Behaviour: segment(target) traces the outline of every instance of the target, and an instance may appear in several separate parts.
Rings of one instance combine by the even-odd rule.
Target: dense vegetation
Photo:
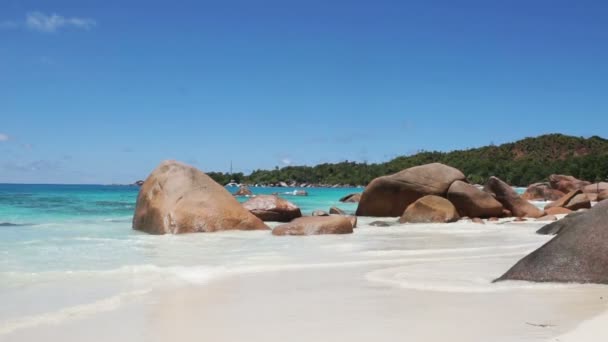
[[[241,173],[232,174],[215,172],[208,174],[221,184],[227,184],[231,179],[250,184],[268,184],[283,181],[294,181],[300,183],[365,185],[375,177],[394,173],[409,167],[434,162],[440,162],[461,169],[472,183],[484,183],[489,177],[494,175],[514,185],[521,186],[545,180],[552,173],[572,175],[580,179],[592,181],[604,180],[608,179],[608,140],[595,136],[589,138],[575,137],[558,134],[550,134],[532,138],[526,138],[513,143],[449,152],[420,152],[414,155],[398,157],[385,163],[370,164],[345,161],[331,164],[326,163],[315,166],[291,166],[269,170],[257,170],[247,176]]]

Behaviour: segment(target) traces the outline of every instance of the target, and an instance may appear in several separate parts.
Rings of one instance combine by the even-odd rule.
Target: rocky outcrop
[[[348,217],[337,215],[333,215],[329,216],[315,216],[298,218],[288,223],[280,225],[274,228],[272,232],[273,235],[308,235],[331,234],[348,234],[353,232],[353,226],[350,219]]]
[[[343,197],[339,199],[340,202],[351,203],[359,203],[361,197],[361,193],[353,193],[355,194],[350,194]]]
[[[481,190],[470,184],[460,181],[455,181],[450,186],[447,193],[447,198],[456,208],[460,216],[466,216],[474,218],[487,218],[502,215],[503,205],[499,202],[490,194]]]
[[[552,201],[554,201],[565,195],[564,193],[556,189],[552,189],[549,183],[536,183],[529,186],[526,191],[521,197],[526,200]]]
[[[554,174],[549,176],[549,182],[552,188],[560,191],[564,193],[568,193],[572,191],[581,189],[586,186],[590,184],[589,182],[580,180],[572,176],[566,175],[558,175]]]
[[[562,222],[564,226],[554,238],[541,247],[522,259],[497,280],[523,280],[541,282],[567,282],[608,284],[608,200],[598,204],[586,212],[554,223]]]
[[[379,177],[375,179],[367,186],[362,194],[356,213],[357,216],[369,216],[392,217],[401,216],[406,208],[421,197],[428,195],[445,196],[450,186],[454,181],[466,179],[462,172],[452,167],[438,163],[433,163],[409,168],[392,175]]]
[[[543,216],[543,212],[538,208],[521,197],[515,192],[511,186],[496,177],[491,176],[484,187],[484,191],[494,194],[497,201],[498,201],[516,217],[528,217],[537,218]]]
[[[408,206],[399,220],[400,223],[444,223],[457,221],[459,218],[458,212],[452,203],[446,199],[442,197],[431,195],[426,195]]]
[[[246,186],[240,186],[238,190],[234,193],[234,196],[252,196],[253,194],[251,190]]]
[[[133,219],[133,228],[152,234],[206,232],[239,229],[244,230],[269,229],[263,222],[248,211],[222,186],[218,184],[205,174],[193,167],[176,161],[163,161],[149,176],[140,189]]]
[[[294,219],[302,216],[300,209],[294,204],[286,200],[274,195],[259,195],[243,203],[243,207],[248,210],[254,215],[264,221],[289,222]]]

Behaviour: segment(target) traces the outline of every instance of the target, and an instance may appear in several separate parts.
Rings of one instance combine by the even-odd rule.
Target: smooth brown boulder
[[[470,184],[460,181],[455,181],[450,186],[447,193],[447,198],[456,208],[460,216],[463,216],[485,218],[502,215],[503,205],[499,202],[490,194],[481,190]]]
[[[549,183],[536,183],[529,186],[526,191],[521,197],[526,200],[554,201],[566,194],[556,189],[552,189]]]
[[[580,180],[572,176],[564,175],[558,175],[554,174],[549,176],[549,182],[552,188],[560,191],[564,193],[567,193],[572,191],[581,189],[586,186],[590,184],[590,182]]]
[[[329,216],[314,216],[297,218],[289,223],[283,224],[278,226],[273,229],[272,234],[280,236],[283,235],[308,235],[331,234],[348,234],[353,232],[353,226],[350,219],[348,217],[337,215],[333,215]]]
[[[585,186],[582,190],[585,193],[593,193],[597,194],[608,190],[608,182],[598,182],[600,183],[596,183]]]
[[[575,211],[581,209],[587,209],[591,208],[591,202],[588,197],[587,194],[582,193],[575,196],[565,205],[565,208]]]
[[[361,197],[361,193],[353,193],[355,194],[350,194],[343,197],[339,200],[340,202],[351,203],[357,203],[359,202]]]
[[[164,161],[150,174],[140,189],[133,219],[133,228],[152,234],[206,232],[238,229],[243,230],[256,230],[269,229],[263,222],[248,211],[222,186],[218,184],[201,171],[191,166],[175,161]]]
[[[599,193],[596,200],[599,202],[604,200],[608,199],[608,190],[607,190]]]
[[[432,195],[428,195],[421,198],[409,205],[399,220],[400,223],[444,223],[457,221],[459,218],[458,212],[452,203],[446,199],[442,197]]]
[[[513,189],[513,188],[503,181],[496,177],[491,176],[484,187],[484,191],[494,194],[496,199],[515,216],[520,217],[528,217],[537,218],[542,216],[544,212],[526,200],[521,198]]]
[[[392,175],[379,177],[375,179],[367,186],[362,194],[356,213],[357,216],[395,217],[402,215],[405,209],[411,204],[420,198],[426,195],[430,195],[445,196],[449,187],[454,181],[461,180],[465,180],[464,174],[460,171],[452,167],[438,163],[434,163],[412,167],[401,171]]]
[[[329,209],[329,214],[346,215],[346,213],[342,210],[341,209],[334,206]]]
[[[553,215],[568,214],[572,212],[572,210],[566,208],[560,207],[551,207],[553,208],[548,208],[544,210],[546,215]]]
[[[497,280],[521,280],[541,282],[567,282],[608,284],[608,200],[598,204],[586,212],[572,217],[566,221],[567,218],[556,222],[565,222],[565,226],[553,239],[522,259]]]
[[[285,222],[289,222],[294,219],[302,216],[300,209],[294,204],[286,200],[274,195],[259,195],[250,199],[243,203],[243,207],[248,210],[254,215],[264,221]]]
[[[583,193],[582,192],[579,188],[579,190],[574,190],[561,197],[561,198],[553,202],[547,204],[544,208],[546,210],[552,208],[560,207],[564,207],[576,196]]]
[[[238,190],[234,193],[234,196],[252,196],[253,194],[251,190],[246,186],[242,185],[244,186],[240,186]]]

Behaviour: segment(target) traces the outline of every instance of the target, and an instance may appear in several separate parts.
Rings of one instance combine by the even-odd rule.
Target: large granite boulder
[[[348,234],[353,232],[353,224],[349,217],[337,215],[332,215],[330,216],[311,216],[298,218],[288,223],[280,225],[274,228],[272,232],[273,235],[308,235],[331,234]]]
[[[552,189],[549,183],[536,183],[530,185],[526,190],[526,191],[521,197],[526,200],[554,201],[566,194],[556,189]]]
[[[511,186],[496,177],[491,176],[484,187],[484,191],[494,194],[496,199],[507,209],[511,212],[513,216],[520,217],[528,217],[537,218],[543,216],[543,212],[538,208],[526,200],[522,198],[515,192]]]
[[[574,190],[578,190],[590,184],[590,182],[580,180],[572,176],[564,175],[558,175],[554,174],[549,176],[549,182],[552,188],[560,191],[564,193],[568,193]]]
[[[301,212],[299,207],[292,203],[275,195],[259,195],[243,203],[243,207],[248,210],[254,215],[264,221],[285,222],[289,222],[294,219],[302,216]]]
[[[351,203],[359,203],[361,197],[361,193],[353,193],[355,194],[350,194],[343,197],[339,199],[340,202]]]
[[[479,189],[472,185],[462,181],[455,181],[450,186],[447,193],[447,198],[456,208],[460,216],[465,216],[473,218],[482,218],[497,217],[502,215],[503,205],[499,202],[490,194]]]
[[[430,195],[445,196],[449,187],[454,181],[461,180],[465,180],[464,174],[460,171],[452,167],[438,163],[433,163],[409,168],[392,175],[379,177],[373,180],[365,189],[361,197],[356,213],[357,216],[395,217],[402,215],[404,211],[409,205],[425,195]]]
[[[238,229],[243,230],[252,230],[269,229],[263,222],[248,211],[222,186],[218,184],[205,174],[193,167],[176,161],[164,161],[150,174],[140,189],[133,219],[133,228],[152,234],[206,232]]]
[[[608,201],[604,201],[584,213],[573,217],[567,221],[563,219],[565,226],[555,237],[544,245],[522,259],[497,280],[523,280],[541,282],[567,282],[608,284]]]
[[[452,203],[448,200],[442,197],[431,195],[426,195],[408,206],[399,220],[400,223],[444,223],[457,221],[459,218],[458,212]]]

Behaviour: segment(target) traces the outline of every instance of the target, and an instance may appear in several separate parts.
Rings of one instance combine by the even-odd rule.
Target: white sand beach
[[[369,226],[372,218],[362,218],[354,234],[342,236],[274,237],[265,232],[232,232],[181,237],[170,236],[158,237],[139,235],[138,242],[153,251],[158,265],[139,266],[103,272],[74,272],[57,278],[50,274],[39,274],[48,281],[13,287],[0,296],[9,309],[0,310],[0,341],[60,340],[65,341],[316,341],[556,341],[604,341],[608,333],[603,327],[608,320],[608,287],[598,285],[536,284],[525,282],[491,282],[522,257],[551,238],[533,233],[542,223],[488,223],[483,225],[466,222],[430,225],[401,225],[383,228]],[[201,267],[199,255],[218,253],[210,248],[226,249],[227,259],[212,259],[217,267]],[[160,260],[173,260],[164,265]]]

